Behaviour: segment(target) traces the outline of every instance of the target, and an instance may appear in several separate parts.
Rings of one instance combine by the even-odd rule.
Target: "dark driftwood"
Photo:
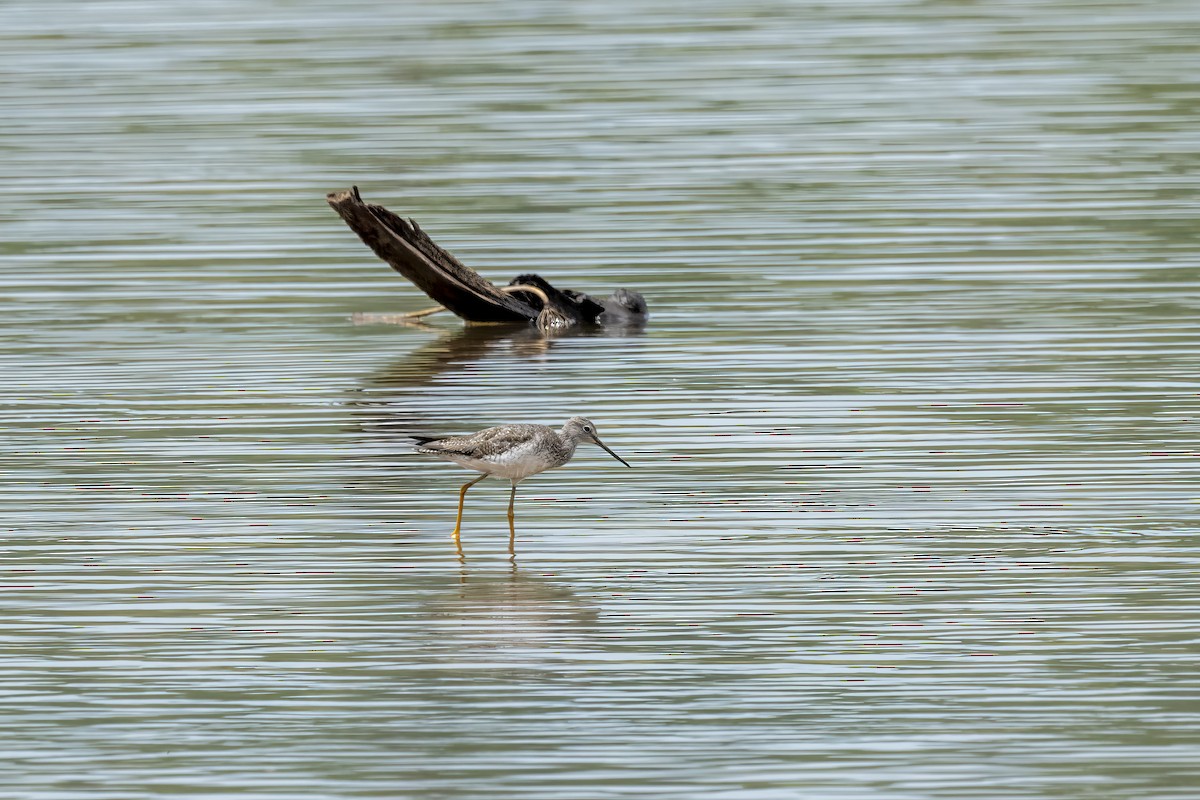
[[[411,219],[407,221],[381,206],[364,202],[355,186],[351,191],[340,191],[327,195],[327,201],[353,231],[385,262],[436,301],[463,319],[478,322],[508,322],[533,320],[539,315],[540,305],[535,306],[512,294],[504,293],[436,244]]]
[[[327,194],[327,201],[346,223],[377,255],[437,302],[463,319],[473,322],[506,322],[533,321],[544,331],[591,325],[626,328],[643,324],[647,315],[645,299],[637,292],[618,288],[609,299],[599,301],[581,292],[557,289],[539,276],[531,274],[519,276],[506,287],[497,288],[431,240],[412,219],[405,220],[384,207],[363,201],[356,186],[351,190]],[[408,316],[412,318],[439,309],[428,309]]]

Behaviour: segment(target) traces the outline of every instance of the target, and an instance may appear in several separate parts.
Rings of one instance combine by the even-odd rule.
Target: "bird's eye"
[[[593,432],[592,431],[591,427],[587,426],[585,426],[584,429],[585,432],[589,433]]]

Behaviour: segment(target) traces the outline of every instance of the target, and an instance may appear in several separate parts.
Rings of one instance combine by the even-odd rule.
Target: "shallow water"
[[[546,3],[208,2],[190,5],[17,1],[0,7],[0,172],[8,189],[0,211],[4,540],[0,675],[5,710],[0,774],[14,798],[352,797],[1191,798],[1200,779],[1197,655],[1197,261],[1194,231],[1198,17],[1192,3],[690,3]],[[646,293],[653,315],[645,330],[547,340],[526,328],[354,325],[352,315],[417,310],[429,301],[378,261],[323,203],[325,192],[357,184],[498,283],[533,268],[559,284],[600,294],[625,285]],[[594,449],[520,487],[516,558],[507,555],[506,484],[486,481],[469,494],[461,561],[448,538],[463,470],[409,453],[405,433],[459,433],[510,420],[555,423],[582,412],[634,471]]]

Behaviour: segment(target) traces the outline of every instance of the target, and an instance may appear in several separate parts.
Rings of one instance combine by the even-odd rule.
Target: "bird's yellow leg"
[[[455,527],[452,535],[457,543],[459,538],[466,493],[470,487],[487,477],[486,472],[477,478],[463,485],[460,490],[460,498]]]
[[[513,554],[515,550],[515,517],[514,512],[515,496],[517,485],[514,480],[510,494],[510,502],[508,508],[508,519],[510,530],[510,540],[509,544],[510,550],[510,554]]]

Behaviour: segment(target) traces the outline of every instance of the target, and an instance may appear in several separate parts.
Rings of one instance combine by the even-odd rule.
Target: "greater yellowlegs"
[[[510,480],[511,488],[508,515],[511,543],[515,538],[514,508],[516,487],[521,480],[549,469],[563,466],[571,460],[579,443],[594,443],[626,466],[631,466],[601,441],[594,423],[582,417],[573,417],[559,429],[537,424],[511,424],[488,428],[467,436],[440,438],[414,437],[417,452],[434,455],[484,474],[461,486],[457,516],[453,536],[457,544],[459,538],[466,492],[473,485],[492,475]]]

